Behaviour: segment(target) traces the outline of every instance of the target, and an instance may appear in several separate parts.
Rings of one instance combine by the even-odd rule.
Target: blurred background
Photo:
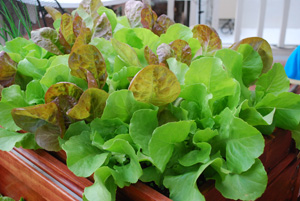
[[[228,47],[235,42],[243,38],[257,36],[261,37],[267,40],[272,46],[275,59],[282,62],[283,64],[292,51],[300,44],[300,0],[148,0],[151,4],[154,11],[159,15],[166,14],[177,22],[192,27],[197,24],[204,24],[212,26],[218,33],[223,43],[223,47]],[[22,15],[28,14],[28,18],[32,25],[32,30],[44,26],[52,26],[53,21],[43,7],[48,6],[54,7],[61,12],[66,12],[71,13],[73,9],[78,7],[80,0],[23,0],[23,4],[18,0],[1,0],[0,29],[6,28],[7,20],[5,20],[5,10],[3,4],[7,7],[7,12],[12,14],[12,17],[16,25],[21,17],[12,13],[16,12],[14,7],[18,6]],[[127,0],[102,0],[104,5],[114,10],[119,15],[124,15],[124,6]],[[21,26],[21,34],[26,36],[26,30]],[[1,42],[3,45],[5,40],[1,37]]]

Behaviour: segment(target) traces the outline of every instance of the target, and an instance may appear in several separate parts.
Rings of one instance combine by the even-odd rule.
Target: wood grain
[[[24,184],[37,193],[42,196],[43,199],[51,201],[73,201],[78,200],[73,197],[60,186],[58,186],[56,182],[47,177],[35,168],[23,160],[13,151],[9,152],[0,151],[1,165],[9,174],[13,175],[21,181],[18,186],[19,191]],[[29,192],[23,192],[25,198]],[[9,185],[11,184],[6,184]]]

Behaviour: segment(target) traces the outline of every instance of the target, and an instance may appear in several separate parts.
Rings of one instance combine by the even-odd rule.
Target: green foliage
[[[1,26],[0,31],[0,37],[6,41],[22,36],[22,32],[21,34],[20,29],[23,26],[30,39],[31,35],[32,25],[31,23],[28,11],[26,6],[22,1],[18,2],[12,0],[8,0],[9,3],[13,9],[14,13],[17,17],[19,19],[18,23],[15,23],[11,13],[9,11],[6,4],[2,1],[0,2],[1,8],[0,12],[2,17],[6,20],[6,24],[4,20],[0,23]]]

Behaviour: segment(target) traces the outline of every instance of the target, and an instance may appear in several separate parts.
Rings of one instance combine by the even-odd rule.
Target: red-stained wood
[[[8,152],[0,151],[1,165],[4,169],[24,183],[31,189],[40,195],[46,200],[53,201],[73,201],[78,200],[73,197],[68,193],[60,186],[52,180],[47,177],[32,166],[27,163],[19,157],[16,153],[12,152]],[[22,196],[26,197],[29,192],[19,192],[25,194]]]
[[[8,196],[14,199],[15,200],[20,200],[21,197],[29,201],[46,201],[40,194],[34,191],[29,187],[28,187],[26,182],[24,183],[21,181],[15,176],[8,171],[3,167],[0,164],[0,191],[2,195]]]
[[[291,132],[286,130],[280,129],[276,129],[273,133],[273,134],[269,136],[265,136],[265,145],[264,152],[260,157],[260,159],[264,165],[265,168],[267,172],[269,172],[279,163],[291,152],[296,152],[294,143],[291,137]]]
[[[267,189],[263,195],[259,200],[262,201],[276,200],[280,201],[287,200],[296,200],[300,186],[299,167],[300,162],[297,157],[298,152],[295,148],[290,132],[278,129],[271,135],[265,137],[265,144],[266,144],[264,153],[260,158],[264,165],[268,173],[269,180]],[[19,148],[16,151],[37,166],[75,193],[78,195],[82,194],[84,188],[91,185],[93,181],[91,177],[88,179],[76,177],[67,167],[64,163],[66,156],[64,152],[50,153],[41,150],[39,151],[26,150]],[[139,182],[137,183],[125,188],[117,190],[117,201],[169,201],[171,200],[145,184]],[[201,192],[205,195],[207,201],[223,201],[228,200],[223,197],[216,189],[213,182],[209,181],[206,184],[200,187]],[[11,155],[2,157],[4,152],[1,152],[0,156],[4,162],[0,168],[0,178],[4,171],[14,174],[7,166],[11,163],[13,167],[16,167],[14,160],[21,162],[16,157]],[[26,178],[24,177],[10,184],[12,186],[16,183],[25,183],[25,188],[31,187],[31,182],[36,183],[32,180],[39,180],[38,178],[30,176]],[[37,196],[47,194],[39,187],[26,189],[34,196]],[[19,166],[15,169],[23,169],[15,176],[19,179],[19,174],[23,175],[24,167]],[[48,192],[52,192],[51,188],[59,188],[55,185],[50,188],[46,187]],[[25,171],[25,174],[29,175],[34,174]],[[1,191],[4,185],[0,185],[0,189]],[[38,198],[32,200],[44,200]],[[49,200],[60,200],[52,198]],[[38,194],[35,195],[37,188]],[[8,155],[6,151],[4,155]],[[69,200],[64,198],[61,200]],[[42,177],[40,174],[37,177]],[[25,182],[19,182],[20,180]]]
[[[128,187],[125,187],[122,189],[119,190],[124,194],[132,201],[171,201],[171,199],[170,199],[156,191],[150,187],[145,184],[142,183],[142,182],[138,182],[135,184],[133,184]]]
[[[269,174],[272,180],[269,183],[266,190],[262,196],[261,198],[257,199],[257,201],[277,200],[278,201],[296,201],[297,199],[299,188],[299,183],[297,182],[299,175],[299,168],[300,160],[295,160],[294,159],[292,163],[286,164],[290,161],[285,161],[290,158],[290,154],[284,161],[276,166],[272,172],[277,169],[277,171],[284,170],[279,173],[280,174],[275,175],[276,173],[272,175]],[[292,154],[291,154],[293,158],[295,159],[294,155]]]
[[[15,150],[26,158],[30,161],[35,165],[40,168],[55,179],[71,190],[79,196],[82,196],[85,187],[91,186],[93,183],[87,179],[82,177],[78,177],[71,172],[64,163],[63,163],[55,158],[47,152],[43,150],[38,150],[36,151],[19,148],[14,148]]]

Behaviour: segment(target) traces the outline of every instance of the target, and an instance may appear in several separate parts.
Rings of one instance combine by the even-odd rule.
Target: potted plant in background
[[[206,25],[197,25],[191,29],[181,24],[176,24],[165,15],[158,17],[148,4],[140,1],[128,1],[125,7],[125,16],[117,17],[112,10],[103,7],[101,1],[82,1],[79,8],[70,15],[61,15],[53,9],[47,9],[55,19],[54,25],[56,29],[44,28],[31,32],[32,40],[18,38],[7,43],[1,55],[1,83],[9,82],[3,90],[0,104],[1,124],[4,128],[0,130],[0,148],[6,152],[16,146],[32,149],[42,148],[49,151],[65,150],[67,167],[78,177],[89,177],[93,174],[94,184],[85,188],[83,197],[87,200],[115,200],[116,190],[135,183],[140,180],[156,188],[165,189],[171,200],[205,200],[198,187],[213,179],[216,188],[228,199],[254,200],[261,196],[266,189],[268,178],[266,170],[259,158],[264,151],[264,135],[269,135],[277,128],[291,130],[299,148],[300,96],[289,92],[289,81],[281,64],[274,64],[270,46],[265,40],[255,37],[242,40],[228,49],[222,49],[221,41],[217,33]],[[248,88],[257,85],[253,92]],[[131,190],[125,187],[125,195]],[[23,129],[26,133],[14,132]]]

